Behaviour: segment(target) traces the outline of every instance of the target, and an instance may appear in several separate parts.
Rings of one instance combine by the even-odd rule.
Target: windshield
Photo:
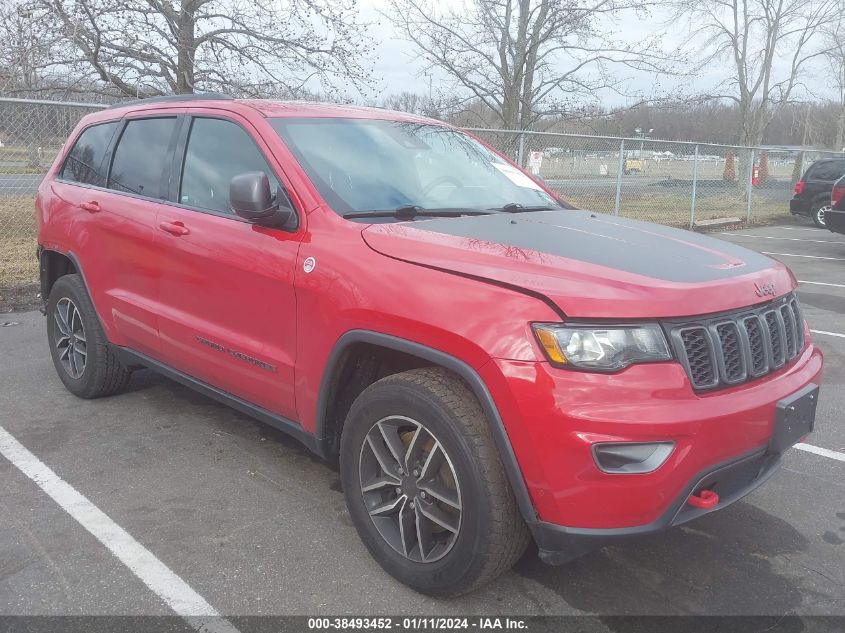
[[[526,207],[561,206],[530,178],[467,135],[455,130],[437,125],[383,120],[326,118],[276,118],[269,121],[296,157],[326,202],[339,214],[368,211],[387,211],[411,205],[425,209],[499,209],[507,205]]]

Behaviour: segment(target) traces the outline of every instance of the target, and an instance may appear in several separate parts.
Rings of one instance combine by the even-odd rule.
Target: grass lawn
[[[5,145],[0,148],[0,174],[44,174],[53,162],[61,147],[52,144],[48,145],[40,145],[30,148],[18,145]]]
[[[34,198],[26,196],[5,196],[0,198],[0,269],[0,288],[33,283],[38,279],[38,264],[35,256],[36,242],[36,231],[34,215]]]
[[[633,191],[623,192],[620,203],[620,216],[649,221],[674,226],[689,227],[691,191],[668,191],[653,187],[643,187]],[[696,197],[695,220],[738,217],[744,222],[747,214],[747,201],[739,192],[726,191],[703,194]],[[755,192],[752,196],[752,223],[770,223],[776,220],[790,217],[788,203],[764,194]],[[565,200],[578,207],[603,213],[613,214],[615,203],[615,191],[606,190],[597,192],[562,191]]]

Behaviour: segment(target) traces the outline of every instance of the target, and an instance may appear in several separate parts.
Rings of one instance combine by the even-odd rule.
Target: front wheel
[[[811,214],[813,220],[816,225],[821,228],[826,228],[825,218],[826,212],[831,210],[831,204],[817,203],[813,208]]]
[[[522,556],[530,536],[520,515],[482,409],[464,382],[441,368],[416,369],[384,378],[366,388],[353,404],[341,433],[340,470],[347,506],[356,529],[370,552],[388,573],[418,591],[432,595],[455,595],[473,590],[509,569]]]

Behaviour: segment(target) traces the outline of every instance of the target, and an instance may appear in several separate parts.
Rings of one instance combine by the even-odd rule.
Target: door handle
[[[159,225],[160,229],[175,236],[182,236],[190,233],[189,229],[180,221],[162,221]]]
[[[83,202],[78,205],[81,209],[85,210],[91,213],[95,213],[100,211],[101,209],[97,201],[90,201],[88,202]]]

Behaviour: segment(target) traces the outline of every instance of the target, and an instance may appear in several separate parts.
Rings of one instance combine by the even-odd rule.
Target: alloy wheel
[[[816,219],[820,225],[825,226],[825,218],[826,212],[832,209],[832,205],[826,205],[819,208],[816,212]]]
[[[375,423],[368,432],[362,445],[359,460],[361,491],[367,510],[378,532],[391,547],[406,558],[419,563],[430,563],[440,559],[452,549],[460,530],[462,509],[460,488],[455,469],[442,444],[431,431],[418,421],[402,416],[390,416]]]
[[[66,372],[74,379],[79,379],[84,372],[87,359],[87,343],[83,323],[77,306],[68,297],[63,297],[57,303],[54,317],[56,330],[55,345],[59,353],[59,359]]]

